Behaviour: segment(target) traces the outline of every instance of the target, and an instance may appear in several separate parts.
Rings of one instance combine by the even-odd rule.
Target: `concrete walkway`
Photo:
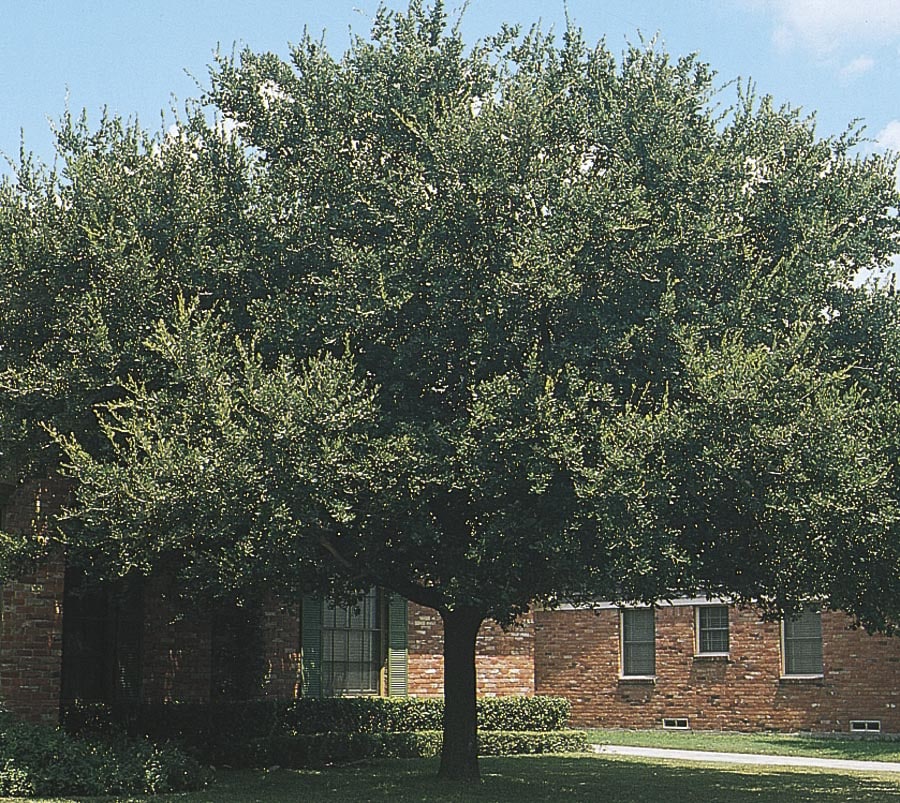
[[[727,753],[691,750],[650,748],[612,745],[593,745],[594,751],[601,755],[616,755],[688,761],[775,766],[783,766],[871,772],[900,772],[900,762],[833,759],[828,759],[798,756],[788,756],[736,753]]]

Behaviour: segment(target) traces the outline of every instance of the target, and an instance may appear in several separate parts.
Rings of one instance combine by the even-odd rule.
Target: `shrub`
[[[275,764],[290,768],[313,767],[372,758],[407,758],[430,757],[438,754],[441,747],[441,731],[430,730],[411,732],[362,733],[335,732],[312,734],[282,734],[255,741],[251,753],[254,764],[260,766]]]
[[[339,760],[344,751],[356,758],[372,755],[424,755],[414,738],[407,734],[441,730],[444,706],[441,699],[360,697],[356,698],[304,698],[293,701],[262,700],[234,702],[145,704],[127,724],[132,731],[156,741],[174,740],[199,760],[212,765],[249,766],[286,763],[280,758],[267,757],[290,750],[304,757],[303,763],[328,763]],[[566,726],[570,704],[563,698],[534,696],[487,698],[478,700],[478,719],[480,731],[529,731],[554,732]],[[95,706],[83,706],[66,711],[66,729],[81,733],[116,732],[108,710]],[[345,746],[347,735],[378,735],[382,741],[356,740],[350,748]],[[343,734],[308,743],[292,737],[317,734]]]
[[[396,698],[347,698],[299,699],[285,710],[284,724],[296,733],[351,732],[367,733],[436,730],[442,727],[443,703],[442,699]],[[552,731],[566,727],[570,708],[569,702],[563,698],[534,696],[530,697],[513,697],[481,698],[478,702],[478,727],[484,730]]]
[[[508,697],[484,698],[478,699],[478,726],[480,730],[489,731],[558,731],[567,727],[570,711],[570,704],[567,699],[559,697],[540,696],[524,697],[512,696]]]
[[[56,728],[22,723],[4,723],[0,733],[0,795],[37,796],[60,795],[140,794],[197,789],[205,783],[204,773],[198,763],[170,745],[158,747],[146,740],[120,736],[110,741],[86,740],[73,737]]]
[[[142,705],[128,725],[129,732],[157,742],[173,741],[197,759],[207,764],[242,766],[247,764],[246,753],[251,740],[260,738],[282,731],[283,711],[287,704],[283,701],[261,700],[211,703],[181,702]],[[77,730],[72,725],[82,720],[66,717],[67,730]]]
[[[309,734],[331,732],[360,733],[387,733],[405,731],[437,729],[441,728],[443,713],[443,701],[438,699],[361,697],[357,698],[304,698],[291,703],[285,711],[284,724],[292,732]]]
[[[587,734],[583,731],[575,730],[533,731],[489,731],[485,730],[478,733],[478,751],[480,755],[506,755],[585,752],[588,748]]]
[[[288,702],[273,700],[255,700],[251,701],[210,702],[172,702],[142,705],[133,726],[139,733],[157,740],[166,739],[184,739],[190,742],[202,742],[228,740],[237,737],[252,737],[265,735],[281,728],[284,709]]]
[[[80,701],[76,701],[66,705],[61,714],[61,722],[64,730],[71,735],[85,736],[89,735],[93,736],[97,735],[108,736],[125,731],[125,725],[121,718],[116,715],[110,706],[103,703],[88,703]]]
[[[442,746],[442,733],[438,730],[384,733],[358,733],[336,732],[313,734],[281,734],[254,741],[248,755],[248,762],[255,766],[276,765],[294,769],[328,765],[373,758],[408,758],[431,757],[439,754]],[[587,749],[586,733],[579,731],[544,731],[532,732],[510,731],[480,731],[478,738],[480,755],[503,755],[582,752]]]

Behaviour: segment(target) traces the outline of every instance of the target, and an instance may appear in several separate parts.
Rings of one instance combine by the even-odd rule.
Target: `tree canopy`
[[[891,290],[853,282],[860,271],[884,268],[900,247],[895,159],[856,155],[859,134],[820,139],[812,119],[743,88],[725,109],[711,69],[692,56],[673,60],[653,44],[629,48],[620,59],[570,26],[560,38],[509,28],[468,48],[437,5],[379,12],[370,35],[337,59],[309,35],[292,49],[291,63],[248,50],[213,65],[209,93],[172,131],[155,136],[117,119],[61,121],[53,171],[26,160],[0,190],[0,449],[7,478],[60,469],[78,480],[76,508],[60,530],[72,559],[109,574],[168,568],[191,589],[312,589],[346,600],[376,584],[441,612],[447,639],[447,695],[446,775],[474,775],[474,635],[485,617],[507,625],[533,605],[599,599],[653,601],[679,592],[717,593],[787,612],[814,598],[885,630],[897,625],[900,576],[898,453],[898,305]]]

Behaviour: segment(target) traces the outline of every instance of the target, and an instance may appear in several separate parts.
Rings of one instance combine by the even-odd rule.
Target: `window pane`
[[[703,606],[698,608],[698,649],[700,653],[727,653],[729,649],[729,633],[728,610],[727,606]]]
[[[338,695],[343,694],[378,693],[381,663],[381,626],[379,614],[380,607],[377,592],[373,589],[355,606],[334,607],[326,604],[323,610],[323,674],[324,686],[328,694]]]
[[[806,610],[796,618],[784,621],[784,664],[785,674],[823,674],[821,619],[819,612]]]
[[[647,676],[655,674],[655,616],[652,608],[646,609],[630,609],[622,611],[622,618],[623,676],[638,675]]]
[[[365,639],[365,633],[361,631],[352,631],[347,634],[348,638],[348,648],[347,659],[351,662],[358,662],[365,659],[363,644]]]
[[[635,609],[623,611],[623,619],[626,641],[647,641],[653,639],[654,631],[654,613],[652,609]]]

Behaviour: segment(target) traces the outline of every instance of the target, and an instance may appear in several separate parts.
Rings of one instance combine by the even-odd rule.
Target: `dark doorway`
[[[226,599],[219,602],[215,608],[212,619],[212,634],[211,655],[212,659],[211,686],[211,698],[215,700],[242,700],[253,699],[261,694],[266,668],[263,634],[263,613],[261,604],[257,600],[237,599]]]
[[[130,578],[102,584],[89,583],[81,570],[70,568],[66,570],[63,616],[63,649],[61,691],[63,709],[75,703],[104,703],[116,714],[123,717],[141,699],[141,646],[143,626],[143,601],[142,584],[139,578]]]

